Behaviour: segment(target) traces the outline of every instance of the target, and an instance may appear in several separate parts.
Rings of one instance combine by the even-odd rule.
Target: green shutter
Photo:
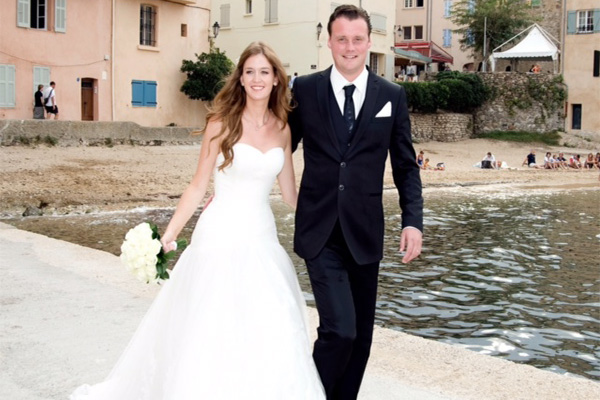
[[[567,33],[570,34],[575,34],[576,32],[577,18],[577,11],[570,11],[568,12],[567,23]]]

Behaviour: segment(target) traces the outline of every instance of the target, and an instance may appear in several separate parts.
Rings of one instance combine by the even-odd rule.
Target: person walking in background
[[[51,114],[54,115],[54,119],[57,120],[59,117],[59,112],[56,100],[55,85],[56,87],[55,81],[51,81],[49,86],[44,89],[44,102],[45,108],[49,119]]]
[[[295,149],[302,139],[305,165],[300,188],[295,223],[294,250],[306,263],[319,315],[318,337],[314,345],[313,355],[329,400],[348,400],[357,398],[370,352],[375,314],[379,265],[383,253],[384,219],[382,199],[384,169],[389,152],[395,185],[399,193],[402,212],[402,230],[399,250],[404,253],[401,262],[408,263],[420,254],[422,246],[423,204],[421,180],[412,141],[406,95],[403,88],[380,77],[366,68],[365,63],[370,46],[371,22],[366,11],[353,5],[339,5],[331,15],[327,27],[334,64],[326,70],[296,79],[293,90],[294,106],[289,119]]]
[[[44,104],[43,97],[43,93],[42,89],[45,87],[42,84],[38,85],[38,90],[35,92],[34,97],[34,101],[33,118],[36,119],[45,119]]]
[[[298,76],[298,74],[296,71],[291,79],[290,78],[289,84],[289,88],[292,89],[293,89],[293,86],[295,81]]]

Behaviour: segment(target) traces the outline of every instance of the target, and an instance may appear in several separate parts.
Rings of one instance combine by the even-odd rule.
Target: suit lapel
[[[361,116],[360,115],[359,123],[351,143],[351,149],[359,141],[366,131],[366,129],[375,112],[376,101],[379,93],[380,86],[378,76],[370,72],[369,73],[365,99],[360,112]]]
[[[321,121],[325,124],[325,128],[330,139],[338,153],[341,157],[341,151],[339,147],[339,143],[333,126],[329,98],[330,76],[332,67],[325,70],[319,75],[317,85],[317,99],[319,112],[321,117]]]

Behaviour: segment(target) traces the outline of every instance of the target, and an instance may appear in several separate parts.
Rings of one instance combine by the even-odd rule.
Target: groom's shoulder
[[[315,84],[321,79],[328,79],[330,75],[331,67],[324,70],[305,75],[299,76],[296,80],[296,84],[304,85],[308,85]]]

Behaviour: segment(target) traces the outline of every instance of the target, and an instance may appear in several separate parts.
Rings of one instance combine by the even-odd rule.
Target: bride
[[[263,43],[255,41],[245,49],[235,70],[217,96],[208,115],[196,173],[185,191],[161,240],[166,252],[174,247],[173,242],[205,196],[210,179],[214,175],[215,196],[198,220],[189,247],[184,251],[171,274],[151,306],[124,352],[105,381],[94,386],[82,385],[70,396],[71,400],[131,400],[244,399],[271,400],[289,399],[316,400],[326,398],[311,354],[305,304],[291,260],[278,241],[274,218],[269,203],[269,195],[276,178],[285,202],[295,208],[297,196],[292,160],[290,132],[287,122],[289,107],[285,70],[272,49]]]

